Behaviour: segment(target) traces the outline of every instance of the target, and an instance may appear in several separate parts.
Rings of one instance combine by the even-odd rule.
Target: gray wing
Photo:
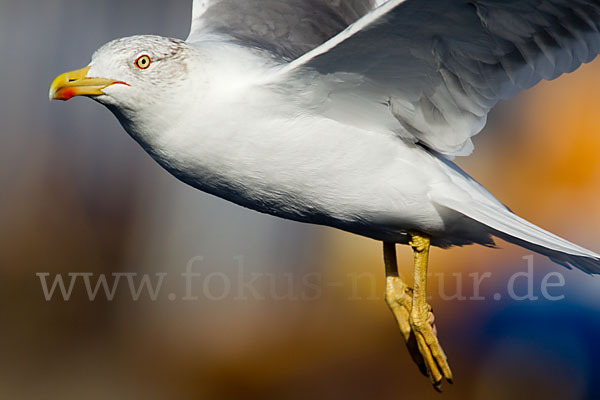
[[[191,42],[208,34],[225,35],[230,39],[245,45],[269,51],[275,56],[284,60],[292,60],[313,49],[340,32],[359,18],[369,12],[379,0],[194,0],[191,32],[187,40]]]
[[[501,99],[506,99],[544,79],[551,80],[594,59],[600,51],[600,0],[390,0],[360,19],[355,24],[326,43],[291,63],[285,69],[287,75],[301,79],[320,79],[326,83],[329,99],[340,99],[340,104],[369,101],[395,117],[393,130],[400,136],[422,143],[439,152],[450,155],[465,155],[472,151],[471,137],[484,127],[488,111]],[[363,106],[362,120],[380,118],[382,114]],[[357,118],[355,106],[351,116],[341,116],[339,109],[335,118]]]

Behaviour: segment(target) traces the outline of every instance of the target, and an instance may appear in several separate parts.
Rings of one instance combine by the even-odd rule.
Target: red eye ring
[[[140,56],[135,60],[134,65],[139,69],[144,70],[150,67],[151,63],[151,58],[147,55],[145,54]]]

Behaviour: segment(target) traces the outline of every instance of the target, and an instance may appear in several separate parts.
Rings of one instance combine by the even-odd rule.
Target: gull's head
[[[85,96],[90,97],[119,113],[136,113],[142,111],[152,112],[174,98],[186,84],[190,68],[188,64],[193,61],[194,49],[182,40],[146,35],[123,38],[112,41],[103,46],[95,52],[89,65],[84,68],[59,75],[51,84],[49,95],[51,100],[68,100],[76,96]]]

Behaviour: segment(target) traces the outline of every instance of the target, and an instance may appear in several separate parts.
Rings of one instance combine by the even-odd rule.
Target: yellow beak
[[[101,91],[112,84],[123,84],[128,85],[124,82],[101,78],[87,78],[87,74],[91,67],[89,66],[84,68],[62,74],[55,78],[50,87],[49,96],[49,100],[62,100],[66,101],[75,96],[95,96],[105,94]]]

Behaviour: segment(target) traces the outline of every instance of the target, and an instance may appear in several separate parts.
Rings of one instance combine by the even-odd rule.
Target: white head
[[[123,38],[109,42],[94,53],[90,64],[85,68],[60,75],[52,83],[49,95],[50,99],[67,100],[76,96],[87,96],[107,106],[117,117],[128,131],[135,136],[136,132],[144,132],[146,127],[140,125],[151,125],[156,129],[164,125],[166,118],[172,119],[183,103],[190,100],[181,98],[183,93],[189,95],[195,92],[188,77],[190,71],[199,67],[189,65],[198,59],[198,50],[181,40],[149,35]],[[165,108],[172,108],[173,112],[165,113]],[[186,87],[190,90],[181,90]]]

